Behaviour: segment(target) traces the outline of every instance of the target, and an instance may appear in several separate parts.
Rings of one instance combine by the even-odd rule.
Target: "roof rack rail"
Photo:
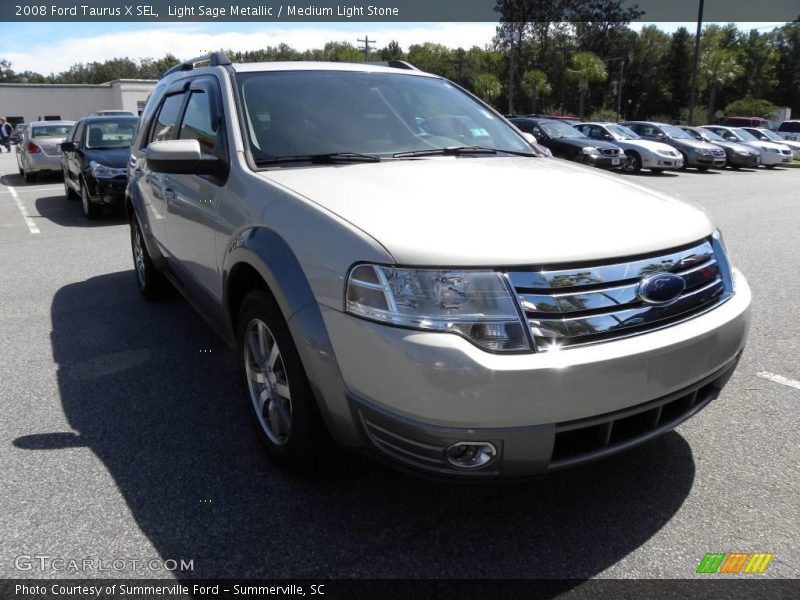
[[[420,70],[410,63],[406,61],[400,60],[388,60],[388,67],[410,70]]]
[[[224,52],[214,52],[184,61],[164,72],[161,76],[162,78],[172,73],[180,71],[186,71],[194,69],[197,64],[205,62],[209,62],[209,66],[225,66],[233,64]]]

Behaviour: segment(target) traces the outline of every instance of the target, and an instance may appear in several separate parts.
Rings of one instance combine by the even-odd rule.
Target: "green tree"
[[[522,83],[523,89],[528,93],[531,99],[531,113],[536,113],[537,102],[540,96],[550,94],[553,88],[548,81],[547,75],[541,70],[536,70],[527,71],[523,76]]]
[[[667,85],[669,112],[673,118],[678,116],[681,108],[689,105],[690,101],[693,51],[692,45],[693,37],[685,27],[681,27],[672,34],[670,41],[665,73],[667,80]]]
[[[753,98],[752,96],[748,96],[742,99],[726,104],[725,111],[726,115],[740,115],[760,117],[767,119],[774,119],[777,113],[777,107],[767,100]]]
[[[379,51],[380,56],[382,61],[401,60],[405,60],[405,55],[398,41],[392,40],[388,45]]]
[[[721,47],[713,47],[706,50],[701,57],[699,69],[699,87],[708,93],[708,107],[707,122],[712,122],[716,109],[717,95],[720,89],[736,80],[743,72],[743,68],[739,62],[735,51]]]
[[[473,79],[473,92],[486,102],[490,104],[499,96],[502,90],[500,82],[496,75],[489,73],[481,73]]]
[[[593,83],[603,82],[607,79],[608,75],[605,64],[601,59],[594,54],[589,52],[579,52],[572,56],[571,65],[567,70],[567,76],[570,81],[577,84],[579,92],[579,117],[584,118],[584,103],[586,94],[589,89],[589,85]]]

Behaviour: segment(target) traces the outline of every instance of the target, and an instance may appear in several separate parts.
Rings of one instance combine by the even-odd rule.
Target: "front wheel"
[[[635,174],[640,172],[642,168],[642,164],[641,159],[636,153],[632,153],[627,155],[624,163],[622,167],[623,172],[630,174]]]
[[[84,182],[82,180],[80,186],[81,205],[84,216],[88,219],[93,220],[99,217],[100,213],[100,207],[91,202],[87,188]]]
[[[64,180],[65,196],[67,200],[73,201],[77,199],[76,194],[72,189],[69,184],[68,177],[65,172],[64,176]]]
[[[274,299],[265,290],[256,290],[249,293],[242,302],[237,324],[237,339],[242,377],[252,416],[260,439],[270,457],[280,464],[299,470],[311,468],[317,463],[324,438],[324,427],[300,358],[288,328]]]

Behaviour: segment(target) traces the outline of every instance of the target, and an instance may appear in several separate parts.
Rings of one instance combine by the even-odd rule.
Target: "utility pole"
[[[521,32],[518,33],[516,29],[513,28],[519,24],[515,23],[511,23],[512,28],[510,30],[506,30],[503,35],[504,39],[510,43],[509,63],[509,83],[508,106],[508,113],[513,115],[513,100],[515,83],[514,79],[515,71],[515,41],[521,42]]]
[[[617,108],[616,112],[618,121],[622,119],[622,88],[624,80],[624,69],[625,57],[614,57],[606,60],[606,63],[610,63],[614,61],[619,61],[619,79],[617,83],[616,95],[617,97]]]
[[[370,57],[370,52],[372,49],[371,44],[376,43],[376,40],[370,40],[367,34],[364,39],[358,39],[357,41],[364,44],[364,48],[363,48],[365,56],[365,61],[368,62]]]
[[[689,124],[691,127],[694,123],[694,112],[696,101],[698,81],[698,75],[700,52],[700,41],[702,30],[702,26],[704,6],[704,0],[699,0],[699,5],[695,46],[694,62],[693,69],[690,96],[689,119]]]

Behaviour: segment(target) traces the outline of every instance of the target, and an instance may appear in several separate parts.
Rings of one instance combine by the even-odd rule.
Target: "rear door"
[[[80,190],[81,158],[80,155],[81,150],[82,138],[85,127],[85,122],[81,120],[75,125],[71,137],[67,139],[73,143],[75,149],[63,153],[62,164],[64,167],[64,174],[67,185],[77,192]]]

